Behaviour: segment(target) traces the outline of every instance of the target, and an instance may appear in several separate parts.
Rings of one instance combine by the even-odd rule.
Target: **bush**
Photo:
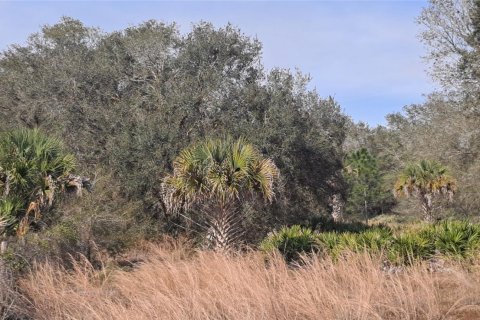
[[[277,250],[284,256],[287,261],[291,261],[297,259],[301,253],[317,251],[318,247],[315,233],[310,229],[302,227],[298,225],[295,225],[291,227],[283,227],[280,231],[271,233],[260,245],[261,249],[267,252],[271,252]]]
[[[317,234],[317,244],[322,250],[324,252],[335,258],[341,253],[343,246],[342,238],[339,233],[333,232],[324,232],[326,233],[321,233]]]
[[[434,235],[433,240],[437,251],[442,254],[456,258],[467,258],[475,255],[480,247],[480,225],[476,225],[463,221],[446,221],[433,227],[435,231],[430,233]]]
[[[425,259],[430,257],[435,253],[433,242],[427,238],[423,237],[421,235],[409,232],[394,236],[391,246],[388,249],[387,256],[390,261],[399,264],[412,264],[412,262],[421,259]]]
[[[356,248],[366,250],[377,253],[381,252],[384,248],[389,246],[392,240],[392,233],[390,229],[379,228],[375,228],[358,234],[356,236]]]
[[[430,259],[436,255],[442,255],[446,257],[457,259],[469,259],[478,255],[480,247],[480,225],[462,221],[448,221],[435,225],[415,226],[409,229],[400,230],[394,233],[390,228],[382,227],[374,227],[358,233],[348,232],[332,232],[314,233],[310,229],[297,226],[289,228],[283,228],[280,232],[271,234],[262,244],[262,248],[268,251],[277,249],[289,260],[296,259],[301,252],[324,252],[335,259],[345,251],[360,252],[366,252],[374,254],[384,254],[389,261],[396,264],[411,264],[415,261]]]

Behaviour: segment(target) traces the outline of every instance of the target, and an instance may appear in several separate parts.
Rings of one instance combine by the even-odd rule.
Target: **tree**
[[[15,231],[17,235],[22,236],[28,231],[32,223],[38,223],[41,219],[50,209],[59,193],[68,190],[74,190],[80,195],[83,187],[91,188],[91,184],[88,179],[73,175],[73,171],[75,167],[75,160],[72,154],[65,152],[60,141],[46,136],[36,129],[31,130],[23,129],[3,133],[0,137],[0,232],[9,234]]]
[[[480,83],[480,70],[479,59],[480,39],[479,35],[480,27],[480,3],[475,0],[430,0],[430,5],[423,10],[417,21],[426,28],[422,33],[422,40],[428,46],[429,54],[427,57],[432,63],[432,74],[433,78],[439,81],[444,87],[449,89],[453,88],[462,90],[467,86],[470,91],[474,89],[478,90]]]
[[[404,196],[409,197],[414,196],[421,202],[424,219],[426,221],[432,221],[434,217],[433,214],[433,202],[434,198],[441,196],[447,197],[450,202],[453,200],[453,196],[457,189],[456,185],[456,181],[448,172],[447,168],[440,164],[434,161],[423,160],[418,163],[408,165],[399,176],[394,188],[394,193],[397,197]]]
[[[443,87],[444,91],[442,95],[432,95],[424,105],[409,107],[405,130],[411,136],[413,145],[404,153],[415,156],[410,150],[415,149],[416,157],[437,159],[446,165],[454,172],[462,189],[456,198],[455,209],[463,215],[472,215],[480,209],[478,176],[480,172],[480,134],[478,130],[480,122],[480,0],[431,0],[429,6],[424,9],[418,20],[425,28],[421,38],[429,50],[428,60],[432,63],[432,75]],[[442,136],[442,143],[436,143],[438,136]],[[414,121],[424,119],[419,126]],[[399,135],[405,135],[400,130]]]
[[[163,217],[162,206],[158,205],[159,191],[158,176],[171,171],[174,159],[182,150],[196,141],[226,135],[247,137],[263,154],[268,154],[282,173],[275,202],[267,207],[258,202],[244,204],[246,239],[253,241],[261,240],[270,230],[286,225],[303,223],[313,217],[328,212],[328,199],[333,194],[343,192],[341,182],[329,183],[342,169],[346,116],[334,99],[320,97],[316,91],[309,89],[309,78],[301,74],[275,68],[268,73],[261,63],[261,43],[231,25],[216,27],[206,21],[195,25],[184,35],[175,24],[150,21],[110,34],[84,25],[76,19],[63,18],[59,23],[44,27],[21,45],[12,46],[0,55],[0,116],[10,120],[0,122],[0,132],[19,127],[38,127],[45,133],[62,137],[77,160],[81,171],[104,171],[112,185],[119,185],[120,189],[110,203],[138,203],[141,209],[135,211],[136,218]],[[169,222],[157,224],[167,232],[179,230]],[[188,228],[185,220],[180,220],[181,228]],[[110,216],[111,210],[105,209],[105,214]],[[104,208],[103,202],[96,207]]]
[[[182,151],[173,164],[174,169],[172,174],[167,175],[163,180],[163,200],[168,211],[173,212],[191,209],[193,205],[200,204],[207,215],[207,223],[209,230],[209,236],[215,249],[230,249],[240,237],[242,233],[240,229],[241,216],[237,210],[241,200],[259,193],[266,202],[273,202],[275,186],[278,180],[279,172],[272,160],[265,158],[250,144],[243,139],[234,140],[230,138],[222,140],[218,139],[210,140],[196,144]]]
[[[381,207],[383,202],[386,198],[383,189],[383,178],[379,170],[377,163],[377,159],[368,151],[364,148],[350,153],[345,157],[344,166],[344,171],[350,187],[347,200],[347,210],[351,213],[362,212],[367,222],[371,212]]]

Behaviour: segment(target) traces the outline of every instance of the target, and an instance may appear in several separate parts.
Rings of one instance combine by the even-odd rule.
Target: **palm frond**
[[[4,199],[13,195],[22,201],[23,218],[17,211],[15,218],[18,225],[17,233],[22,235],[26,232],[31,221],[30,216],[34,215],[34,220],[40,218],[42,212],[47,211],[53,204],[57,192],[70,188],[76,188],[72,184],[75,180],[71,174],[75,167],[75,159],[73,155],[66,152],[60,140],[45,135],[36,129],[22,129],[0,134],[0,174],[2,195]],[[81,187],[88,185],[88,179],[82,177],[77,184],[77,193],[81,193]]]
[[[404,196],[408,197],[413,194],[421,193],[424,194],[429,193],[451,195],[457,191],[456,181],[448,172],[447,168],[434,161],[423,160],[418,163],[408,165],[399,176],[395,184],[394,191],[395,195],[399,197]]]
[[[273,161],[265,158],[250,144],[246,140],[241,138],[236,140],[228,138],[225,139],[211,139],[194,145],[182,151],[173,164],[174,169],[172,174],[165,176],[161,185],[162,201],[168,214],[190,209],[193,204],[215,203],[220,208],[214,209],[209,217],[209,226],[211,234],[218,246],[233,242],[242,234],[237,229],[239,216],[236,210],[229,208],[246,194],[259,194],[268,202],[273,202],[275,186],[279,177],[279,172]]]
[[[260,193],[267,201],[272,201],[274,196],[274,186],[278,178],[279,172],[272,159],[264,159],[256,149],[242,138],[235,140],[228,138],[224,140],[213,139],[197,144],[182,151],[174,161],[174,173],[163,178],[162,191],[165,201],[172,208],[178,208],[178,202],[185,206],[193,202],[199,202],[206,199],[217,198],[226,200],[231,199],[238,199],[247,192]]]

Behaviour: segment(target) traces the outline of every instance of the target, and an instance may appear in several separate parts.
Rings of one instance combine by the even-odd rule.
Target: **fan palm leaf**
[[[176,212],[180,210],[187,210],[194,204],[215,204],[209,219],[210,225],[214,231],[211,236],[217,235],[217,242],[225,245],[238,237],[238,231],[233,225],[238,224],[239,219],[234,204],[245,196],[259,194],[268,202],[273,201],[275,193],[275,184],[278,180],[279,172],[273,161],[265,158],[250,144],[244,139],[227,139],[211,139],[194,145],[182,151],[173,163],[173,173],[165,177],[162,182],[163,200],[168,212]]]
[[[453,195],[457,190],[456,179],[448,173],[448,169],[439,163],[434,161],[423,160],[418,163],[411,164],[406,167],[399,176],[394,187],[394,192],[395,196],[400,197],[404,196],[407,197],[414,196],[420,199],[426,220],[432,220],[432,201],[434,197],[439,195],[447,197],[449,201],[453,201]]]
[[[56,192],[65,188],[59,188],[62,183],[70,181],[69,177],[75,166],[75,160],[74,156],[64,151],[62,143],[57,139],[46,136],[36,129],[22,129],[4,133],[0,135],[0,193],[3,202],[9,202],[14,196],[22,205],[17,207],[9,214],[14,216],[17,234],[23,235],[28,229],[33,217],[34,221],[40,219],[43,211],[47,211],[53,204]]]

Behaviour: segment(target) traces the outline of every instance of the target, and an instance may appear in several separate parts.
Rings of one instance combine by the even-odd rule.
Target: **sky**
[[[263,44],[263,64],[268,69],[275,67],[298,69],[312,78],[310,88],[315,89],[322,97],[333,96],[347,114],[357,121],[363,121],[372,126],[385,123],[385,114],[401,111],[404,106],[423,102],[426,95],[436,88],[427,73],[428,65],[422,57],[426,55],[426,49],[419,40],[420,26],[414,21],[428,1],[396,1],[392,0],[374,1],[216,1],[151,1],[147,2],[133,1],[80,1],[46,2],[6,1],[0,0],[0,50],[5,50],[10,44],[22,44],[31,33],[39,31],[42,25],[57,23],[62,16],[69,16],[80,20],[87,25],[98,27],[107,32],[118,30],[152,19],[177,23],[183,33],[188,32],[193,24],[202,20],[211,22],[218,27],[223,26],[229,22],[238,27],[246,35],[258,38]]]

